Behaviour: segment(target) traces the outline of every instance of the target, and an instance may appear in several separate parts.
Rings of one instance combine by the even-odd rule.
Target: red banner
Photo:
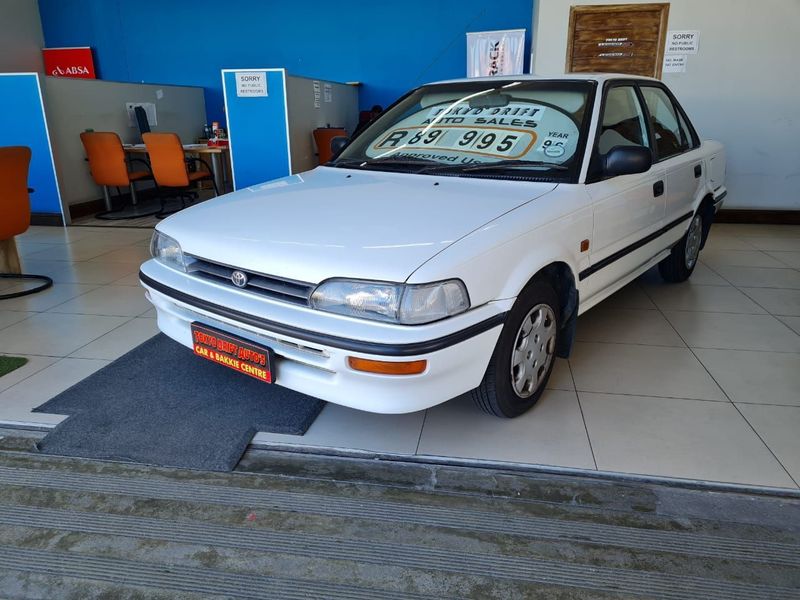
[[[76,47],[74,48],[49,48],[43,49],[43,53],[46,75],[61,77],[96,79],[96,77],[91,47]]]

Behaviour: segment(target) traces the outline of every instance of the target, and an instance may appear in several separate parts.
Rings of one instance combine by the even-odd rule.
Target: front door
[[[666,35],[669,3],[654,3],[650,4],[634,4],[579,6],[571,7],[568,34],[566,72],[607,72],[622,73],[660,78]]]
[[[594,227],[589,256],[591,267],[583,276],[581,295],[587,299],[632,271],[651,258],[649,247],[639,245],[643,240],[660,229],[664,218],[666,185],[663,165],[654,165],[648,172],[605,178],[600,171],[590,172],[586,187],[594,207]],[[623,83],[608,87],[598,127],[592,165],[601,165],[603,156],[615,147],[635,145],[648,147],[650,143],[645,111],[633,84]]]

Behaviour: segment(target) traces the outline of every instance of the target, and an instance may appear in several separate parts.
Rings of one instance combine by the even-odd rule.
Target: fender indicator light
[[[427,367],[427,360],[401,361],[386,361],[374,360],[348,356],[348,364],[352,370],[385,375],[415,375],[423,373]]]

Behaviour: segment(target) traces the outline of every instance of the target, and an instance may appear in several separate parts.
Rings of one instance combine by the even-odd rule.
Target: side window
[[[676,111],[672,102],[663,89],[651,86],[641,86],[641,91],[646,103],[649,114],[655,141],[654,146],[658,159],[664,159],[681,153],[690,149],[692,144],[688,129]]]
[[[598,142],[598,150],[599,154],[605,154],[615,146],[625,145],[629,146],[633,145],[648,146],[645,118],[633,86],[620,86],[609,89],[605,102]]]

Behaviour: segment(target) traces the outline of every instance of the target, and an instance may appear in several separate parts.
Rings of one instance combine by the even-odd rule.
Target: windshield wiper
[[[359,167],[365,164],[366,161],[363,159],[338,159],[327,164],[330,166],[337,167]]]
[[[545,167],[549,169],[563,171],[571,169],[564,165],[543,161],[523,161],[510,159],[512,160],[506,160],[476,164],[462,168],[462,171],[467,172],[498,170],[513,168],[538,167]]]
[[[481,172],[533,167],[545,167],[551,170],[565,171],[570,169],[570,167],[545,161],[524,161],[510,159],[493,162],[479,163],[474,163],[469,165],[455,164],[445,164],[441,163],[421,170],[420,173],[427,174],[432,174],[443,171],[450,171],[457,175],[459,173]]]
[[[479,172],[534,167],[544,167],[551,170],[567,171],[570,167],[545,161],[523,161],[511,159],[484,163],[477,163],[469,165],[451,164],[443,163],[437,160],[410,156],[387,156],[372,159],[368,158],[362,159],[344,159],[335,161],[332,166],[339,167],[365,169],[373,166],[418,166],[422,167],[417,173],[432,173],[445,170],[459,172]]]
[[[428,165],[433,166],[437,166],[442,163],[433,159],[403,156],[387,156],[387,157],[356,159],[345,159],[334,162],[332,166],[348,168],[360,168],[364,169],[374,165],[375,166],[383,165],[390,166],[419,166],[424,167]]]
[[[367,159],[364,161],[367,165],[374,164],[392,164],[405,165],[409,164],[418,165],[436,165],[441,164],[439,161],[432,159],[409,156],[388,156],[371,159]]]

